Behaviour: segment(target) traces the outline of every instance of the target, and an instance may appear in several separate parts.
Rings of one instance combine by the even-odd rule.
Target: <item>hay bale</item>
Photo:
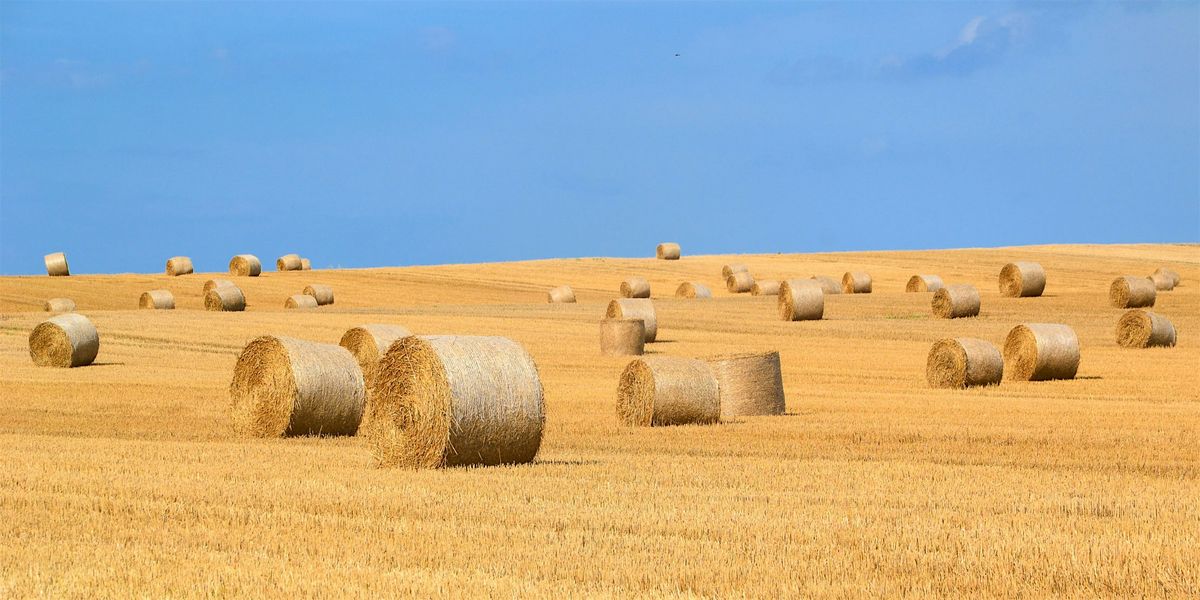
[[[285,301],[284,307],[289,309],[306,308],[317,308],[318,304],[316,298],[305,294],[297,294],[288,297]]]
[[[718,383],[712,369],[703,361],[689,358],[666,356],[651,356],[632,360],[622,372],[618,386],[617,417],[622,424],[632,426],[655,426],[716,423],[720,421],[721,407]]]
[[[549,303],[576,303],[576,297],[573,290],[570,286],[564,285],[550,289],[547,295]]]
[[[229,266],[229,274],[235,276],[246,276],[255,277],[260,275],[262,268],[260,260],[254,255],[248,254],[235,255],[230,261]]]
[[[752,290],[754,283],[754,279],[748,272],[743,271],[730,274],[726,279],[726,283],[727,291],[734,293],[745,293]]]
[[[1167,274],[1156,271],[1149,278],[1154,284],[1157,291],[1173,291],[1175,284],[1174,278]]]
[[[188,274],[192,274],[194,271],[192,262],[190,258],[185,256],[176,256],[167,260],[166,264],[165,273],[170,276],[178,276]]]
[[[173,295],[169,290],[159,289],[142,293],[139,299],[139,309],[146,309],[170,310],[175,308],[175,300]]]
[[[778,305],[781,318],[786,321],[811,320],[819,320],[823,317],[824,301],[824,293],[820,283],[812,280],[786,280],[780,285]]]
[[[722,420],[740,416],[771,415],[783,414],[785,410],[785,401],[779,353],[775,351],[756,353],[742,353],[713,357],[705,359],[717,379],[720,402],[720,415]]]
[[[202,293],[207,294],[207,292],[217,287],[226,286],[238,287],[232,280],[216,278],[208,280],[204,283]]]
[[[761,296],[778,295],[780,290],[781,282],[777,280],[756,280],[752,286],[750,292],[754,296]]]
[[[99,337],[95,326],[83,315],[76,313],[67,313],[52,317],[38,324],[29,335],[29,350],[32,361],[37,366],[68,368],[89,365],[95,360],[99,349]]]
[[[725,265],[722,268],[722,279],[724,280],[729,278],[733,273],[742,272],[748,272],[746,265],[734,263]]]
[[[1180,285],[1181,281],[1181,277],[1179,273],[1169,268],[1164,267],[1160,267],[1154,271],[1154,275],[1159,275],[1170,278],[1172,281],[1172,288]]]
[[[1002,295],[1008,297],[1036,297],[1042,295],[1046,284],[1046,274],[1040,264],[1032,262],[1014,262],[1003,266],[999,276],[999,288]]]
[[[815,275],[810,278],[819,284],[824,294],[842,294],[842,287],[840,282],[832,277]]]
[[[204,294],[204,305],[206,310],[213,311],[244,311],[246,306],[246,301],[243,292],[235,285],[214,287]]]
[[[684,282],[679,285],[674,296],[682,298],[712,298],[711,290],[704,284],[697,282]]]
[[[651,292],[649,282],[643,278],[639,277],[632,277],[627,279],[620,284],[620,296],[626,298],[649,298]]]
[[[641,319],[644,323],[645,333],[644,340],[647,344],[656,341],[657,331],[657,324],[656,313],[652,301],[648,299],[614,299],[608,304],[605,316],[606,318],[629,319]]]
[[[908,281],[906,285],[906,292],[936,292],[944,287],[944,283],[940,277],[936,275],[913,275]]]
[[[843,292],[848,294],[855,293],[871,293],[872,289],[872,280],[869,274],[862,272],[847,272],[842,276],[841,284]]]
[[[948,319],[977,316],[980,311],[981,299],[979,292],[972,284],[956,284],[944,287],[936,291],[932,300],[932,311],[935,316]]]
[[[328,305],[334,303],[334,295],[332,287],[328,285],[318,284],[309,284],[302,291],[303,294],[315,298],[319,306]]]
[[[277,258],[276,265],[278,271],[294,271],[301,270],[302,266],[302,260],[300,256],[296,254],[287,254]]]
[[[678,260],[681,256],[681,249],[679,243],[659,243],[656,248],[656,258],[664,260]]]
[[[1004,360],[1008,379],[1028,381],[1035,381],[1055,379],[1072,379],[1076,375],[1080,360],[1080,350],[1078,338],[1072,328],[1064,324],[1035,323],[1019,325],[1009,332],[1003,348]]]
[[[64,253],[58,252],[45,255],[44,262],[48,276],[70,276],[67,260]]]
[[[972,338],[945,338],[934,343],[930,350],[927,360],[927,380],[930,386],[936,388],[960,388],[989,385],[998,385],[1002,380],[1004,369],[1004,360],[999,350],[989,341]]]
[[[311,270],[312,268],[310,259],[302,257],[300,260],[301,264],[300,266],[300,270]]]
[[[444,336],[410,336],[393,343],[379,363],[379,373],[368,410],[366,436],[374,456],[381,465],[411,468],[527,463],[533,461],[540,447],[545,421],[543,390],[535,362],[519,343],[502,337]]]
[[[1150,311],[1142,310],[1129,310],[1118,321],[1116,329],[1117,343],[1121,346],[1131,348],[1142,348],[1154,346],[1171,347],[1176,345],[1177,335],[1175,327],[1166,317]]]
[[[339,345],[347,349],[355,357],[363,376],[367,391],[369,396],[377,376],[379,360],[393,343],[405,337],[412,335],[411,331],[401,325],[381,324],[365,324],[347,330],[339,341]]]
[[[44,303],[44,311],[49,312],[73,312],[76,308],[76,304],[72,299],[66,298],[51,298]]]
[[[600,323],[600,340],[601,354],[607,356],[619,356],[640,355],[644,354],[645,334],[645,322],[641,319],[631,319],[605,318]]]
[[[355,435],[362,418],[366,395],[363,376],[353,355],[341,346],[283,337],[265,336],[251,341],[243,350],[237,360],[230,388],[232,422],[235,430],[240,435],[263,438],[314,435]]]
[[[1111,283],[1109,293],[1110,304],[1116,308],[1139,308],[1153,306],[1156,300],[1156,285],[1151,279],[1131,276],[1123,276],[1117,278]]]

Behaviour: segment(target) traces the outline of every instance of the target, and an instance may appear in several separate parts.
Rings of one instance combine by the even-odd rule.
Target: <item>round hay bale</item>
[[[678,287],[675,294],[676,297],[685,298],[712,298],[711,290],[704,284],[697,282],[683,282]]]
[[[99,349],[99,337],[95,326],[83,315],[76,313],[66,313],[49,318],[36,326],[29,335],[29,350],[33,363],[38,366],[67,368],[90,365],[95,359]]]
[[[302,291],[303,294],[310,296],[316,299],[318,305],[322,306],[334,303],[334,295],[332,287],[328,285],[318,284],[309,284]]]
[[[49,276],[70,276],[67,260],[64,253],[59,252],[44,255],[44,263]]]
[[[659,243],[656,248],[656,258],[664,260],[678,260],[681,256],[681,249],[679,243]]]
[[[277,271],[294,271],[301,270],[302,266],[302,261],[300,256],[296,254],[288,254],[278,257],[276,263]]]
[[[960,388],[989,385],[998,385],[1002,380],[1004,369],[1004,360],[999,350],[989,341],[972,338],[946,338],[938,341],[931,347],[927,360],[927,380],[930,386],[936,388]]]
[[[752,290],[754,283],[754,278],[747,272],[741,271],[730,274],[726,279],[726,283],[727,291],[734,293],[745,293]]]
[[[780,290],[781,282],[777,280],[757,280],[752,286],[750,292],[752,296],[763,296],[778,295]]]
[[[908,281],[906,285],[906,292],[936,292],[944,287],[944,283],[940,277],[936,275],[913,275]]]
[[[600,321],[600,340],[601,354],[607,356],[635,356],[644,354],[645,334],[645,325],[643,319],[631,319],[607,318]]]
[[[815,275],[810,278],[819,284],[824,294],[842,294],[842,287],[839,281],[832,277]]]
[[[1173,291],[1175,284],[1174,278],[1167,274],[1156,271],[1149,278],[1154,284],[1157,291]]]
[[[243,292],[236,286],[220,286],[210,289],[204,296],[204,305],[206,310],[213,311],[244,311],[246,306],[246,301]]]
[[[76,304],[72,299],[66,298],[51,298],[44,303],[44,311],[49,312],[73,312],[76,308]]]
[[[819,320],[823,317],[824,301],[824,293],[820,283],[812,280],[786,280],[780,285],[778,305],[781,318],[786,321],[811,320]]]
[[[980,312],[981,300],[979,292],[972,284],[956,284],[940,288],[935,292],[932,302],[932,311],[935,316],[948,319],[977,316]]]
[[[756,353],[744,353],[719,356],[705,359],[717,379],[720,402],[720,415],[722,420],[740,416],[773,415],[783,414],[785,410],[785,401],[779,353],[775,351]]]
[[[285,301],[284,307],[289,309],[306,308],[317,308],[318,304],[316,298],[305,294],[297,294],[288,297]]]
[[[301,263],[300,270],[311,270],[312,268],[310,259],[301,257],[300,261]]]
[[[748,272],[748,268],[743,264],[734,263],[725,265],[722,268],[722,279],[724,280],[729,278],[733,273],[742,272]]]
[[[564,285],[553,288],[547,293],[548,303],[576,303],[576,297],[573,290],[570,286]]]
[[[1072,379],[1076,375],[1080,360],[1080,350],[1078,338],[1072,328],[1064,324],[1035,323],[1018,325],[1009,332],[1003,348],[1004,360],[1008,378],[1013,380],[1034,381],[1057,379]]]
[[[251,341],[243,350],[237,360],[230,388],[232,422],[235,430],[240,435],[263,438],[314,435],[355,435],[362,418],[366,395],[363,376],[353,355],[341,346],[283,337],[265,336]]]
[[[1046,284],[1046,275],[1040,264],[1032,262],[1014,262],[1003,266],[999,276],[999,288],[1002,295],[1008,297],[1036,297],[1042,295]]]
[[[393,343],[405,337],[412,335],[411,331],[401,325],[379,324],[365,324],[347,330],[340,340],[339,345],[347,349],[355,358],[359,365],[369,395],[377,377],[379,360]]]
[[[639,319],[644,322],[645,334],[644,342],[649,343],[656,341],[657,331],[657,324],[656,313],[652,301],[648,299],[614,299],[608,304],[605,316],[606,318],[629,319]]]
[[[247,254],[235,255],[230,261],[229,266],[229,274],[235,276],[246,276],[255,277],[261,274],[262,267],[261,262],[255,255]]]
[[[872,289],[872,280],[869,274],[862,272],[847,272],[842,276],[841,284],[843,292],[848,294],[855,293],[871,293]]]
[[[1154,282],[1148,278],[1129,276],[1123,276],[1115,279],[1110,286],[1109,294],[1110,304],[1116,308],[1139,308],[1153,306],[1156,300],[1156,287]]]
[[[373,454],[381,465],[411,468],[529,463],[539,452],[545,421],[543,389],[535,362],[519,343],[502,337],[444,336],[409,336],[394,343],[380,361],[378,377],[370,404],[366,435]]]
[[[139,299],[139,309],[150,309],[167,310],[175,308],[175,300],[173,295],[169,290],[159,289],[142,293]]]
[[[633,360],[623,369],[618,386],[617,417],[622,424],[632,426],[656,426],[717,423],[720,419],[721,407],[718,383],[712,369],[703,361],[689,358],[666,356],[651,356]]]
[[[649,282],[643,278],[639,277],[632,277],[627,279],[620,284],[620,295],[625,298],[649,298],[651,292]]]
[[[176,256],[167,260],[166,264],[165,273],[171,276],[178,276],[188,274],[192,274],[194,271],[192,262],[190,258],[185,256]]]
[[[1177,337],[1176,329],[1166,317],[1150,311],[1142,310],[1129,310],[1119,319],[1116,330],[1117,343],[1121,346],[1131,348],[1142,348],[1154,346],[1171,347],[1176,345]]]
[[[221,279],[210,279],[205,282],[203,288],[202,293],[207,294],[207,292],[216,287],[229,286],[238,287],[233,281],[226,279]]]
[[[1153,274],[1167,277],[1172,280],[1172,288],[1180,285],[1181,281],[1181,277],[1179,273],[1169,268],[1164,267],[1159,267]]]

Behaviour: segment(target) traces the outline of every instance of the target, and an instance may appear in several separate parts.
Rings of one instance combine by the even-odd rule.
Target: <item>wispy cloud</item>
[[[914,78],[948,76],[965,76],[998,63],[1007,55],[1030,41],[1031,17],[1025,13],[1014,12],[997,17],[975,16],[964,25],[955,40],[949,45],[929,53],[908,57],[889,56],[881,60],[878,66],[879,75],[891,78]]]

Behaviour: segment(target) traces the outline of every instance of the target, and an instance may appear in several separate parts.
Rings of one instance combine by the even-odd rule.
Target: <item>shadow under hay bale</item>
[[[644,322],[645,330],[645,343],[651,343],[655,341],[658,329],[655,309],[651,299],[614,299],[608,304],[605,316],[607,318],[630,319],[639,319]]]
[[[70,276],[67,260],[64,253],[59,252],[44,255],[44,263],[49,276]]]
[[[742,416],[777,415],[785,413],[785,401],[779,353],[775,351],[754,353],[743,353],[711,357],[705,360],[715,375],[718,385],[720,404],[720,415],[722,420]]]
[[[1045,272],[1040,264],[1033,262],[1018,262],[1006,264],[1002,269],[999,276],[999,290],[1002,295],[1008,297],[1034,297],[1041,296],[1044,291],[1047,281]]]
[[[1148,278],[1129,276],[1123,276],[1115,279],[1110,285],[1109,294],[1110,306],[1117,308],[1140,308],[1154,306],[1156,299],[1157,291],[1154,281]]]
[[[257,256],[249,254],[242,254],[234,256],[230,261],[229,266],[229,274],[235,276],[243,276],[256,277],[260,275],[262,270],[261,262]]]
[[[607,356],[637,356],[644,354],[645,336],[645,325],[643,319],[627,319],[607,318],[600,321],[600,342],[601,354]]]
[[[190,258],[185,256],[176,256],[167,260],[165,270],[166,275],[175,276],[179,276],[188,274],[192,274],[194,270],[192,262]]]
[[[619,289],[621,297],[626,298],[649,298],[651,294],[651,290],[649,282],[645,279],[640,277],[631,277],[622,282]]]
[[[719,422],[721,407],[718,384],[712,369],[703,361],[689,358],[665,356],[651,356],[636,359],[628,364],[621,375],[618,387],[617,416],[622,424],[630,426],[659,426],[693,424],[710,424]]]
[[[678,260],[681,256],[681,249],[679,244],[675,243],[659,243],[656,248],[656,258],[664,260]]]
[[[89,365],[94,361],[98,353],[100,343],[98,333],[94,325],[83,315],[76,313],[67,313],[52,317],[38,324],[31,332],[28,339],[30,356],[35,366],[69,368]]]
[[[999,350],[989,341],[972,338],[947,338],[936,341],[928,353],[926,374],[929,385],[935,388],[960,388],[1001,384],[1004,371],[1004,360]]]
[[[981,303],[980,294],[974,286],[969,284],[956,284],[940,288],[934,295],[931,304],[933,314],[938,317],[950,319],[976,316],[980,313]]]
[[[778,309],[780,317],[786,321],[819,320],[823,318],[824,302],[824,292],[820,283],[813,280],[787,280],[781,283],[779,294]]]
[[[551,289],[547,295],[549,303],[576,303],[576,296],[571,286],[563,285]]]
[[[936,275],[913,275],[908,281],[906,285],[905,291],[910,293],[923,292],[936,292],[944,287],[943,279]]]
[[[1009,332],[1003,348],[1006,377],[1011,380],[1036,381],[1075,378],[1081,358],[1078,338],[1072,328],[1063,324],[1032,323],[1019,325]]]
[[[705,285],[698,282],[683,282],[678,287],[674,296],[681,298],[712,298],[712,291]]]
[[[1166,317],[1150,311],[1142,310],[1129,310],[1118,321],[1116,329],[1116,341],[1120,346],[1128,348],[1164,347],[1172,347],[1176,345],[1177,335],[1175,327]]]
[[[139,309],[168,310],[175,309],[175,300],[173,295],[169,290],[161,289],[144,292],[139,298]]]

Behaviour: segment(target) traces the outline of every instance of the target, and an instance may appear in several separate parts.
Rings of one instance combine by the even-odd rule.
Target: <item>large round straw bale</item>
[[[40,366],[68,368],[92,364],[99,350],[99,337],[95,326],[83,315],[76,313],[67,313],[52,317],[42,322],[34,328],[29,337],[29,351],[34,364]]]
[[[287,254],[277,258],[276,265],[278,271],[292,271],[301,270],[302,266],[302,261],[300,256],[296,254]]]
[[[913,275],[908,281],[906,285],[906,292],[936,292],[944,287],[944,283],[940,277],[936,275]]]
[[[205,294],[212,289],[216,287],[227,286],[232,286],[237,287],[235,283],[228,279],[212,279],[208,280],[204,283],[202,292]]]
[[[1175,283],[1174,278],[1167,274],[1156,271],[1149,278],[1154,284],[1157,291],[1170,291],[1174,289]]]
[[[869,274],[862,272],[846,272],[843,276],[841,281],[843,293],[871,293],[872,289],[872,280]]]
[[[241,254],[233,257],[229,264],[229,271],[230,275],[239,276],[260,276],[262,268],[261,262],[255,255],[247,254]]]
[[[600,321],[600,337],[601,355],[616,356],[641,355],[644,353],[645,335],[645,325],[643,319],[629,319],[607,318]]]
[[[743,264],[734,263],[725,265],[722,268],[722,279],[728,279],[733,273],[742,272],[748,272],[747,266]]]
[[[302,308],[316,308],[318,305],[316,298],[305,294],[297,294],[288,297],[285,301],[284,307],[289,309]]]
[[[1177,338],[1176,329],[1166,317],[1150,311],[1142,310],[1129,310],[1119,319],[1116,330],[1117,341],[1120,346],[1134,348],[1143,348],[1153,346],[1175,346]]]
[[[165,272],[167,275],[176,276],[188,274],[192,274],[194,271],[192,262],[190,258],[185,256],[176,256],[167,260]]]
[[[633,360],[622,372],[618,386],[617,417],[622,424],[633,426],[653,426],[715,423],[720,421],[721,407],[718,383],[710,366],[701,360],[669,356],[651,356]]]
[[[679,243],[661,243],[657,245],[656,252],[656,256],[658,259],[669,260],[678,260],[681,255],[681,249]]]
[[[355,435],[362,418],[366,395],[363,376],[353,355],[341,346],[283,337],[265,336],[251,341],[243,350],[236,363],[230,388],[232,420],[235,431],[243,436],[270,437],[316,435]]]
[[[301,263],[300,270],[312,270],[311,259],[302,257],[300,260]]]
[[[959,388],[999,384],[1002,380],[1004,369],[1004,360],[999,350],[989,341],[972,338],[947,338],[937,341],[931,348],[928,356],[926,373],[929,386],[936,388]]]
[[[576,296],[571,286],[563,285],[551,289],[547,295],[549,303],[576,303]]]
[[[1172,288],[1180,285],[1181,277],[1179,273],[1171,269],[1164,267],[1159,267],[1153,274],[1169,277],[1172,281]]]
[[[605,317],[623,319],[639,319],[644,322],[645,334],[645,342],[650,343],[655,341],[657,334],[657,321],[654,306],[650,299],[623,299],[613,299],[608,305]]]
[[[374,384],[378,371],[378,363],[380,359],[390,346],[399,339],[412,335],[411,331],[401,325],[379,324],[365,324],[347,330],[340,340],[339,345],[349,350],[358,362],[369,394]]]
[[[775,351],[756,353],[742,353],[713,357],[706,360],[718,382],[721,419],[727,419],[740,416],[773,415],[783,414],[786,409],[779,354]]]
[[[246,306],[246,301],[243,292],[236,286],[220,286],[210,289],[204,296],[204,305],[206,310],[213,311],[244,311]]]
[[[58,252],[56,253],[48,254],[44,256],[44,261],[47,272],[49,276],[70,276],[67,260],[64,253]]]
[[[632,277],[627,279],[620,284],[620,295],[625,298],[649,298],[651,293],[650,285],[648,281],[640,277]]]
[[[1014,262],[1006,265],[1002,268],[999,278],[999,288],[1002,295],[1008,297],[1034,297],[1039,296],[1043,293],[1046,283],[1046,275],[1040,264],[1032,262]]]
[[[1110,286],[1109,295],[1111,305],[1116,308],[1138,308],[1154,306],[1156,298],[1156,287],[1153,281],[1148,278],[1129,276],[1123,276],[1115,279]]]
[[[811,320],[818,320],[823,317],[824,301],[824,293],[820,283],[812,280],[786,280],[780,285],[778,305],[781,318],[786,321]]]
[[[394,343],[380,361],[379,373],[368,410],[366,437],[380,465],[419,468],[468,465],[494,465],[532,462],[540,447],[545,421],[543,389],[534,361],[521,345],[507,338],[460,336],[409,336]]]
[[[76,304],[72,299],[66,298],[51,298],[44,303],[44,310],[47,312],[73,312],[76,308]]]
[[[680,284],[675,293],[676,297],[687,298],[712,298],[711,290],[704,284],[697,282],[684,282]]]
[[[777,280],[756,280],[752,286],[750,291],[752,296],[757,296],[778,295],[781,284],[781,282]]]
[[[1072,328],[1063,324],[1053,324],[1036,323],[1019,325],[1011,330],[1006,339],[1003,350],[1008,379],[1034,381],[1056,379],[1072,379],[1076,375],[1080,360],[1080,350],[1078,338]]]
[[[977,316],[980,312],[981,300],[979,292],[972,284],[955,284],[941,288],[936,291],[932,300],[932,310],[934,315],[943,318],[956,318]]]
[[[332,287],[328,285],[318,284],[310,284],[303,289],[301,293],[314,297],[317,301],[318,305],[326,305],[334,303],[334,295]]]
[[[726,283],[727,291],[734,293],[745,293],[751,291],[754,284],[754,280],[750,273],[743,271],[731,273],[726,279]]]
[[[175,308],[175,300],[173,295],[169,290],[163,289],[149,291],[142,293],[139,299],[139,308],[144,309],[152,309],[167,310]]]
[[[839,281],[832,277],[815,275],[810,278],[819,284],[824,294],[842,294],[842,287]]]

